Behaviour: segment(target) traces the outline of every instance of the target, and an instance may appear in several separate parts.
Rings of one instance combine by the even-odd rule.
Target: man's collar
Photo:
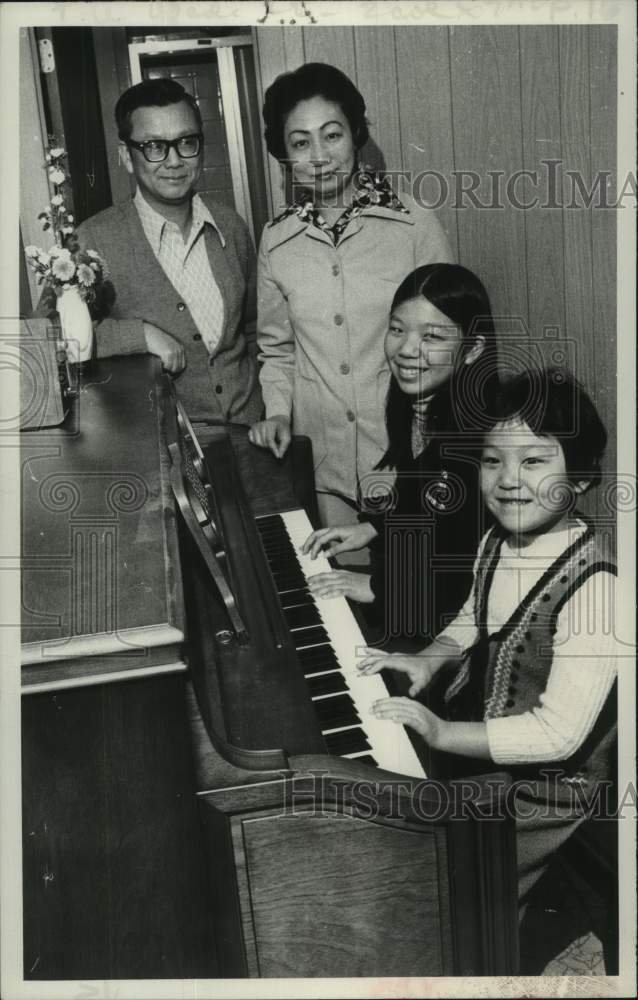
[[[222,233],[200,195],[196,193],[192,199],[193,227],[193,232],[196,232],[203,224],[207,223],[213,227],[218,234],[222,247],[225,247],[226,243]]]
[[[145,232],[155,254],[159,253],[163,230],[168,220],[148,204],[142,194],[139,185],[132,200],[137,210]],[[198,194],[194,194],[191,201],[192,218],[191,237],[195,236],[206,222],[213,227],[218,234],[222,247],[226,245],[224,237],[206,205]]]

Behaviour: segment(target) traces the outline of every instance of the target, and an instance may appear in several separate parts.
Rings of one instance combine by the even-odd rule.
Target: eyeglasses
[[[203,138],[201,133],[182,136],[176,139],[170,140],[153,139],[142,142],[136,142],[130,139],[125,143],[129,146],[139,150],[148,162],[161,162],[168,158],[169,150],[173,147],[181,158],[193,158],[199,154]]]

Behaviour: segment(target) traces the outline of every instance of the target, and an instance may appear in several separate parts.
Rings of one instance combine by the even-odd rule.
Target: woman
[[[390,378],[383,346],[388,310],[394,293],[404,275],[420,264],[452,260],[447,238],[432,212],[420,208],[409,195],[396,196],[387,180],[360,168],[359,153],[368,138],[364,100],[352,82],[334,66],[310,63],[277,78],[266,93],[264,106],[265,134],[268,151],[282,163],[291,192],[289,207],[264,229],[258,260],[258,338],[266,419],[252,426],[249,440],[281,457],[290,443],[291,428],[312,440],[320,519],[324,525],[356,522],[360,480],[375,467],[388,446],[382,411]]]

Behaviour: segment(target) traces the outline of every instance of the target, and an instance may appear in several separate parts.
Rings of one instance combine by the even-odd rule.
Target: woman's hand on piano
[[[384,652],[383,650],[366,647],[364,659],[356,665],[358,672],[364,675],[371,675],[377,673],[383,669],[391,669],[408,674],[411,683],[408,693],[412,698],[425,689],[443,664],[441,657],[437,655],[429,657],[425,653],[414,655]]]
[[[438,748],[441,732],[446,723],[425,706],[406,697],[389,697],[373,703],[371,711],[374,716],[379,719],[385,719],[409,726],[417,732],[431,747]]]
[[[332,556],[345,552],[361,549],[370,543],[377,534],[376,530],[368,521],[357,524],[350,524],[325,528],[313,531],[300,548],[304,554],[308,554],[314,560],[320,552],[327,556]]]
[[[360,603],[371,603],[375,600],[370,584],[370,576],[366,574],[344,570],[336,570],[329,572],[321,573],[308,578],[307,582],[310,590],[314,597],[322,599],[327,599],[339,597],[345,597]]]
[[[257,422],[252,425],[248,433],[248,439],[257,446],[270,449],[277,458],[283,457],[290,443],[291,437],[290,421],[288,417],[283,415],[276,415],[268,419]]]

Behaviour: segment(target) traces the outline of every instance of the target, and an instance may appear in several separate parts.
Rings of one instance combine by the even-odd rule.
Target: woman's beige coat
[[[351,221],[336,248],[328,234],[293,214],[265,227],[258,257],[258,343],[262,365],[260,377],[267,418],[276,415],[292,416],[293,432],[307,435],[312,439],[317,489],[356,499],[358,483],[369,473],[385,451],[387,443],[384,416],[389,371],[384,352],[384,340],[392,297],[400,282],[418,266],[435,262],[452,262],[452,254],[443,229],[432,211],[419,207],[408,195],[399,195],[408,213],[371,205]]]

